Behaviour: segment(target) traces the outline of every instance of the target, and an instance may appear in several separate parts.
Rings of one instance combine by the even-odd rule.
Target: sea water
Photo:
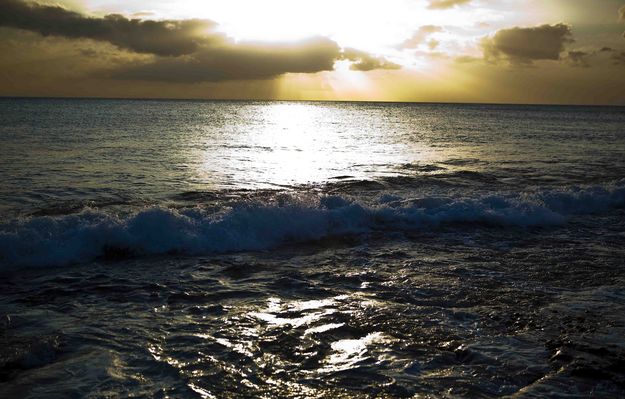
[[[624,396],[625,390],[625,108],[599,107],[361,103],[20,99],[0,98],[0,397],[377,397]]]

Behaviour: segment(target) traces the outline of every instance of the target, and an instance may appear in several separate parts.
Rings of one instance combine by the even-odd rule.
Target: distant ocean
[[[0,398],[80,397],[164,397],[179,398],[270,397],[590,397],[625,397],[625,108],[609,107],[297,102],[19,99],[1,98],[0,111]]]

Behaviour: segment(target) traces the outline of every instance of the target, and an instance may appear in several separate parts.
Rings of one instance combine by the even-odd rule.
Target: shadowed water
[[[0,397],[502,397],[619,397],[625,395],[625,271],[623,267],[625,236],[625,111],[616,108],[299,103],[34,100],[0,99],[1,133],[6,150],[0,160],[2,222],[0,236]]]

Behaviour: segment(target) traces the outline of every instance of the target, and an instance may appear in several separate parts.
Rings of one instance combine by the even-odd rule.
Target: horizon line
[[[312,99],[308,100],[304,99],[268,99],[259,98],[255,99],[235,98],[188,98],[166,97],[107,97],[85,96],[58,96],[0,95],[0,99],[31,99],[54,100],[98,100],[121,101],[168,101],[219,102],[291,102],[314,103],[352,103],[375,104],[402,104],[425,105],[472,105],[495,106],[550,106],[573,107],[612,107],[625,108],[625,103],[621,104],[594,104],[572,103],[520,103],[498,102],[478,102],[412,101],[374,100],[350,100],[338,99],[332,100]]]

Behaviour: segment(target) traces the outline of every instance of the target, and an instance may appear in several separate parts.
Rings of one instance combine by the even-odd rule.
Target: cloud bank
[[[132,64],[120,67],[108,73],[108,77],[119,79],[189,83],[212,82],[230,80],[266,79],[287,73],[311,73],[333,70],[335,61],[341,57],[340,48],[334,41],[320,37],[298,42],[286,44],[230,43],[203,49],[189,56],[170,58],[162,57],[147,63]]]

